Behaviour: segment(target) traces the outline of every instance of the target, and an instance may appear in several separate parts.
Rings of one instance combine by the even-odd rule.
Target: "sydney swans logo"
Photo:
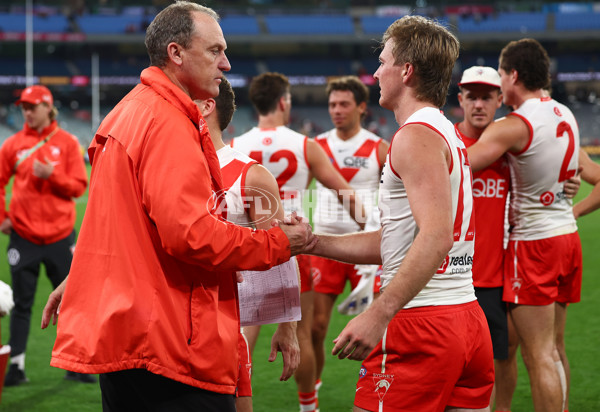
[[[271,220],[279,212],[279,203],[272,193],[259,187],[251,186],[233,188],[223,189],[213,193],[212,197],[207,202],[207,210],[215,215],[220,216],[229,221],[244,226],[255,226],[261,223]]]

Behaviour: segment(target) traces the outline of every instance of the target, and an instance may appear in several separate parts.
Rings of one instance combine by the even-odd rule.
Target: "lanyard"
[[[51,137],[52,137],[58,132],[59,128],[60,127],[56,127],[52,132],[48,134],[45,138],[37,143],[32,147],[25,152],[23,154],[17,161],[14,167],[15,172],[21,163],[29,157],[40,148],[49,141]]]

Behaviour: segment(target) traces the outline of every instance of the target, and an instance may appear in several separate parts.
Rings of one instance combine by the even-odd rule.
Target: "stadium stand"
[[[516,32],[527,33],[543,31],[547,28],[547,14],[540,12],[532,12],[530,13],[499,13],[496,15],[489,15],[460,17],[458,23],[458,30],[465,33],[482,32]]]
[[[270,34],[354,34],[354,28],[352,18],[348,15],[287,15],[283,16],[265,16],[265,23]]]

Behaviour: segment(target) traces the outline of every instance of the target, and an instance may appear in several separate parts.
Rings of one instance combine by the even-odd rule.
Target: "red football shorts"
[[[354,289],[360,280],[361,276],[357,274],[354,264],[349,264],[321,257],[311,256],[312,275],[313,287],[314,291],[319,293],[339,295],[343,293],[347,280],[351,285],[351,289]],[[381,285],[380,275],[382,271],[378,270],[374,284],[374,293],[379,293]]]
[[[313,285],[311,273],[311,257],[308,255],[297,255],[296,257],[300,273],[300,293],[311,291],[313,289]]]
[[[355,405],[369,411],[387,411],[442,412],[448,406],[471,409],[486,408],[489,403],[494,381],[493,350],[487,321],[477,301],[464,304],[444,306],[431,306],[401,310],[390,322],[382,340],[362,363],[356,388]]]
[[[565,303],[575,303],[580,301],[582,278],[582,253],[579,235],[575,233],[537,240],[527,241],[509,241],[505,259],[505,272],[503,299],[505,301],[518,304],[543,306],[556,302]]]
[[[239,369],[237,386],[236,391],[236,397],[252,397],[251,377],[252,361],[246,337],[240,331],[238,340],[239,362]]]

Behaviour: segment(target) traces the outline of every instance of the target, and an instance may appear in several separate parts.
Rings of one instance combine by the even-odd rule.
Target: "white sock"
[[[564,367],[561,361],[556,361],[555,364],[556,367],[559,375],[561,388],[562,390],[562,405],[561,410],[564,410],[565,402],[566,402],[567,390],[566,374],[565,373]]]
[[[24,370],[25,360],[25,353],[21,353],[23,354],[20,354],[10,358],[10,364],[17,364],[19,369],[22,370]]]

